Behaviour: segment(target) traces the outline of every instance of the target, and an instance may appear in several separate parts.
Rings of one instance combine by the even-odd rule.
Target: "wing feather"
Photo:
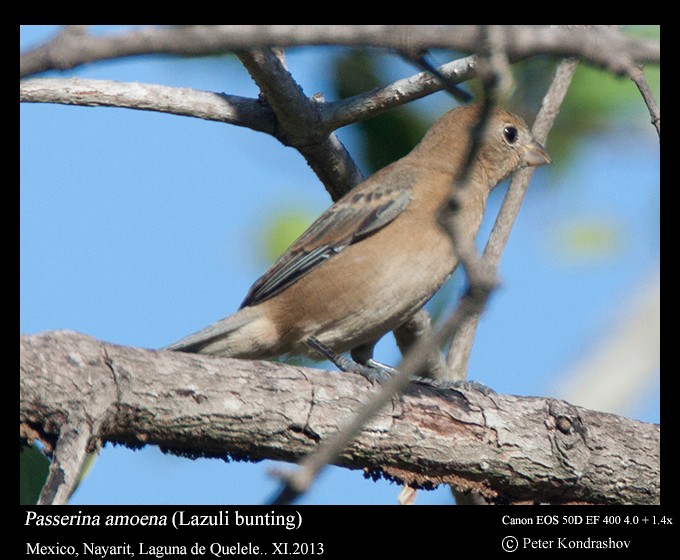
[[[350,245],[361,241],[387,225],[406,209],[411,200],[410,189],[402,185],[380,186],[351,191],[322,214],[256,282],[251,288],[240,308],[258,304],[272,297],[301,278],[312,270]]]

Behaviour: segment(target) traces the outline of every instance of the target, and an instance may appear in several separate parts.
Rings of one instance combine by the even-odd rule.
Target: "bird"
[[[491,108],[484,127],[480,127],[482,104],[459,106],[441,116],[407,155],[384,167],[346,193],[320,215],[250,288],[238,311],[164,348],[167,350],[249,359],[269,359],[288,354],[330,359],[343,370],[360,373],[374,380],[396,371],[373,360],[373,347],[382,336],[400,326],[422,308],[453,273],[458,261],[451,238],[439,223],[441,209],[455,192],[460,226],[474,238],[479,228],[490,191],[518,168],[552,163],[548,152],[533,136],[524,119],[499,107]],[[479,134],[473,160],[466,162],[475,134]],[[465,167],[467,179],[463,187],[457,182]],[[351,359],[340,356],[349,351]]]

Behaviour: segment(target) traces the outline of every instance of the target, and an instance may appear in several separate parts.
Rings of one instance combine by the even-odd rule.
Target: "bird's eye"
[[[507,142],[513,145],[517,139],[518,133],[517,128],[513,126],[506,126],[503,130],[503,134]]]

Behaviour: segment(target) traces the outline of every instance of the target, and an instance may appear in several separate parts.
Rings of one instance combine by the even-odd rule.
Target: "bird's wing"
[[[411,200],[409,187],[396,181],[388,185],[381,182],[370,185],[365,183],[341,199],[323,213],[252,286],[240,308],[260,303],[273,296],[292,284],[309,272],[350,245],[371,235],[395,219],[407,207]]]

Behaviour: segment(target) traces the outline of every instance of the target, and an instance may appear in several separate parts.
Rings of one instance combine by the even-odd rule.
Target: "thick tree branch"
[[[183,455],[296,461],[333,436],[348,417],[354,415],[373,394],[374,388],[362,377],[274,363],[228,359],[119,347],[73,332],[52,332],[20,337],[20,423],[25,440],[31,434],[50,444],[81,417],[92,427],[91,449],[107,441],[136,446],[155,444],[164,450]],[[401,400],[384,409],[368,423],[337,460],[335,464],[393,477],[413,485],[429,488],[445,482],[465,491],[475,490],[495,502],[614,503],[657,503],[659,499],[659,426],[580,408],[552,399],[492,395],[412,383]]]
[[[276,46],[329,45],[366,46],[389,48],[407,52],[430,48],[445,48],[474,53],[483,39],[483,26],[388,25],[378,26],[354,25],[275,25],[269,26],[234,25],[230,26],[201,26],[151,27],[104,36],[91,36],[83,26],[72,26],[47,43],[24,53],[20,59],[20,78],[53,69],[62,70],[97,61],[143,54],[167,54],[192,56],[217,54],[241,49]],[[557,57],[575,57],[617,73],[624,72],[629,63],[660,63],[659,41],[628,37],[616,30],[601,27],[593,30],[573,29],[548,26],[522,26],[502,26],[502,48],[510,58],[545,54]]]

